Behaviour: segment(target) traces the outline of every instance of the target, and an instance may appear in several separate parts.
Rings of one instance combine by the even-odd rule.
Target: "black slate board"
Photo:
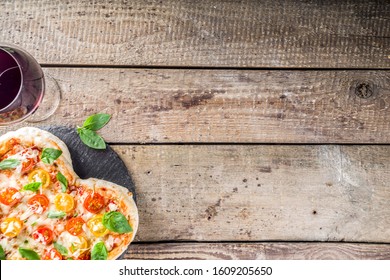
[[[133,193],[134,200],[136,201],[135,186],[126,166],[116,152],[111,147],[107,145],[106,150],[95,150],[90,148],[83,144],[74,128],[62,126],[45,126],[40,128],[53,134],[62,140],[67,146],[70,152],[74,170],[79,177],[83,179],[94,178],[106,180],[117,184],[127,188]]]

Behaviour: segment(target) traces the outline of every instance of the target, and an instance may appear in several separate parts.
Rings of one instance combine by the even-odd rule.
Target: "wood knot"
[[[355,94],[360,98],[366,99],[371,97],[374,93],[374,85],[370,82],[357,82],[355,86]]]

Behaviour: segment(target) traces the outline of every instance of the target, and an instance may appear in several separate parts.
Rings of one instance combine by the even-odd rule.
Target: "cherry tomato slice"
[[[89,229],[94,236],[99,237],[106,235],[109,231],[103,224],[102,222],[103,216],[103,214],[100,214],[96,215],[89,220],[88,219],[87,225]]]
[[[38,154],[36,157],[28,158],[24,161],[22,163],[22,167],[21,172],[24,173],[29,172],[35,166],[39,159]]]
[[[35,164],[34,160],[33,158],[30,158],[26,159],[26,160],[22,162],[22,167],[21,172],[24,173],[32,169]]]
[[[52,243],[53,241],[53,231],[47,227],[45,226],[40,226],[32,233],[32,237],[39,242],[43,244],[48,245]]]
[[[66,193],[59,193],[61,194],[57,194],[54,199],[54,204],[57,210],[67,212],[69,212],[74,209],[75,204],[74,199],[72,196]]]
[[[30,198],[27,203],[31,208],[34,213],[41,214],[45,211],[46,211],[48,207],[50,202],[46,195],[41,194],[37,194]]]
[[[78,260],[90,260],[91,258],[91,253],[90,251],[86,251],[84,252],[80,255],[79,256],[77,259]]]
[[[62,256],[56,249],[53,248],[49,250],[45,250],[43,257],[43,260],[61,260],[63,259]]]
[[[19,153],[25,158],[22,161],[22,166],[21,173],[25,173],[31,170],[36,164],[39,160],[39,151],[36,147],[26,149],[20,145],[16,145],[18,146],[14,146],[13,150],[14,154]],[[33,154],[35,151],[36,155],[34,156]]]
[[[75,236],[76,236],[82,233],[83,231],[82,225],[83,226],[85,222],[84,221],[81,217],[74,217],[76,218],[71,218],[67,223],[65,227],[66,230],[71,234]]]
[[[8,217],[10,218],[6,218],[0,225],[1,231],[5,236],[10,237],[14,237],[18,235],[21,231],[23,226],[23,222],[18,218],[12,217]]]
[[[17,146],[20,142],[20,141],[14,138],[10,138],[7,142],[4,143],[4,141],[1,146],[0,144],[0,155],[2,156],[6,154],[11,150],[12,150],[14,146]]]
[[[87,196],[83,204],[85,209],[90,212],[95,214],[99,212],[104,208],[105,204],[104,198],[103,196],[95,192]]]
[[[50,174],[46,171],[42,169],[36,169],[32,171],[31,171],[28,176],[28,181],[31,182],[41,182],[42,184],[42,188],[47,188],[51,182]]]
[[[78,236],[78,240],[74,242],[72,242],[70,248],[69,246],[69,251],[72,253],[77,252],[75,251],[80,250],[80,252],[85,251],[88,247],[88,243],[86,239],[82,236]]]
[[[8,188],[1,192],[0,195],[0,202],[5,205],[12,206],[19,202],[21,197],[18,190],[12,187],[8,187]]]

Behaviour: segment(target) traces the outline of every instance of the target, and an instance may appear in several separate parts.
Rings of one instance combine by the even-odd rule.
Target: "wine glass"
[[[0,126],[4,126],[18,123],[26,120],[29,122],[38,122],[46,119],[54,113],[59,104],[61,96],[59,87],[55,80],[49,76],[45,76],[39,64],[28,52],[17,46],[10,44],[0,42]]]

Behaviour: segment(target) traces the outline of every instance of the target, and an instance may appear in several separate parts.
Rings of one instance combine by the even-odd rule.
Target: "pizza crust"
[[[112,193],[120,202],[120,212],[128,218],[130,224],[133,229],[132,233],[117,235],[121,240],[121,244],[112,249],[109,253],[108,259],[116,259],[124,253],[134,238],[138,229],[139,217],[137,207],[133,198],[133,194],[126,188],[117,184],[103,180],[94,178],[84,179],[80,179],[78,175],[74,172],[70,153],[65,143],[56,136],[44,130],[32,127],[26,127],[13,131],[12,131],[0,136],[0,156],[2,156],[1,151],[3,145],[12,139],[19,139],[21,144],[28,146],[36,146],[40,148],[49,148],[60,149],[62,152],[61,156],[56,160],[58,167],[62,173],[68,172],[69,176],[72,177],[72,183],[76,186],[81,185],[93,190],[97,190],[98,191],[104,189]]]
[[[63,151],[63,153],[61,156],[73,169],[72,164],[71,156],[69,151],[65,143],[56,136],[44,130],[33,127],[24,127],[14,131],[8,132],[0,137],[0,143],[4,143],[13,138],[19,139],[25,144],[34,146],[59,149]]]

